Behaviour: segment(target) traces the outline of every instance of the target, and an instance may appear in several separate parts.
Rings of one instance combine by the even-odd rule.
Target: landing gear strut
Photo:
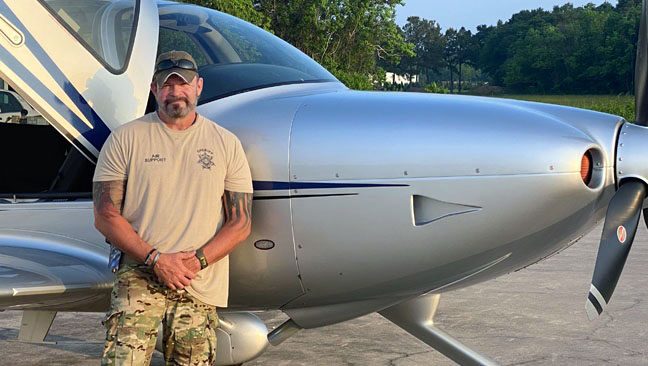
[[[497,365],[496,363],[472,350],[435,326],[434,321],[434,316],[438,307],[440,296],[439,294],[428,294],[398,304],[379,312],[383,316],[392,322],[454,361],[461,365]]]

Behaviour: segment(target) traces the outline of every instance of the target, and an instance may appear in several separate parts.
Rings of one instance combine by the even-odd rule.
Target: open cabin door
[[[101,147],[112,129],[145,113],[157,50],[159,23],[157,4],[153,0],[0,0],[0,77],[6,81],[41,114],[50,124],[91,161],[95,161]]]

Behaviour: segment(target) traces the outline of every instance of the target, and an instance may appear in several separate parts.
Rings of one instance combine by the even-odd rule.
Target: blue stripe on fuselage
[[[253,181],[253,188],[255,191],[272,190],[281,190],[304,189],[329,189],[352,188],[366,188],[389,187],[407,187],[407,184],[374,184],[352,183],[336,183],[314,182],[290,182],[268,181]]]

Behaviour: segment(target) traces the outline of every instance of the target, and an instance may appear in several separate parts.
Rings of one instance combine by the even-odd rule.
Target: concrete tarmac
[[[553,257],[525,269],[488,282],[442,295],[435,323],[458,340],[503,365],[648,365],[648,235],[642,223],[623,274],[606,313],[593,323],[587,320],[585,306],[602,226],[598,227],[576,244]],[[454,363],[377,314],[372,314],[349,322],[313,330],[304,330],[278,347],[269,347],[265,355],[245,365],[386,365],[399,366],[422,365],[450,365]],[[14,341],[18,334],[21,311],[0,312],[0,365],[97,365],[102,347],[103,329],[99,324],[103,314],[65,313],[58,315],[45,344],[25,344]],[[280,311],[260,314],[271,329],[286,318]],[[158,353],[152,365],[164,365]]]

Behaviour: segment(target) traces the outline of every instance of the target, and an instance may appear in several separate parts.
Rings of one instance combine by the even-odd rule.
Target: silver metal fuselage
[[[480,282],[527,266],[578,240],[601,218],[615,189],[614,156],[617,134],[623,122],[619,117],[570,108],[486,98],[357,92],[332,84],[259,91],[206,105],[200,111],[235,132],[242,140],[252,167],[256,187],[254,212],[255,228],[251,237],[233,256],[231,306],[253,308],[281,307],[303,327],[313,327],[351,318],[427,292],[441,292]],[[591,185],[586,186],[581,176],[581,158],[586,151],[593,151],[594,170]],[[271,239],[277,246],[267,252],[255,248],[253,242]]]
[[[617,134],[624,121],[614,116],[564,107],[489,98],[361,92],[350,91],[337,82],[273,87],[232,96],[199,106],[199,112],[234,132],[244,145],[255,180],[254,225],[252,236],[231,255],[231,309],[283,309],[303,327],[314,327],[349,319],[424,293],[445,291],[480,282],[527,266],[578,240],[600,219],[615,188],[614,156]],[[94,265],[97,278],[78,278],[68,262],[49,278],[64,278],[68,294],[55,307],[49,302],[46,309],[96,311],[106,307],[112,276],[106,266],[107,245],[93,227],[92,202],[3,204],[0,211],[0,231],[4,237],[14,235],[24,248],[31,241],[40,250],[52,249],[53,257],[38,260],[51,261],[68,246],[80,262]],[[582,154],[592,149],[596,152],[593,183],[586,187],[580,175]],[[80,284],[94,283],[95,292],[69,292],[72,279]],[[274,243],[273,249],[257,249],[254,244],[262,239]],[[11,308],[39,308],[38,304],[31,303]]]

